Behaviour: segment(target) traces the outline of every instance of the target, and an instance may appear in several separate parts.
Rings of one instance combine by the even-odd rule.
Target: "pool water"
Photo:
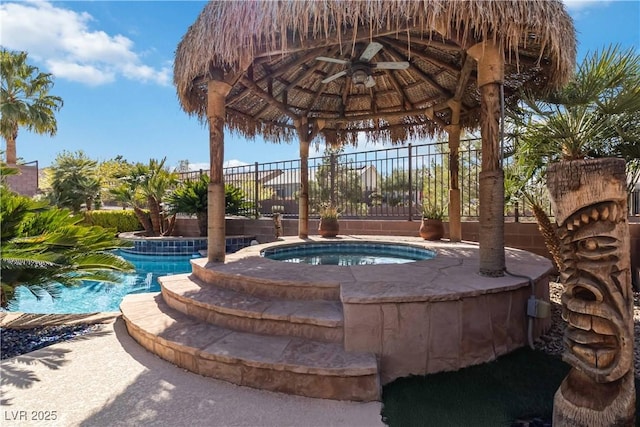
[[[343,243],[339,244],[303,244],[286,247],[279,247],[263,251],[262,255],[270,259],[294,263],[303,263],[313,265],[331,265],[344,266],[390,264],[399,264],[434,258],[435,252],[425,249],[399,245],[395,245]]]
[[[53,299],[48,295],[39,300],[24,287],[17,287],[16,292],[16,298],[9,303],[8,311],[16,311],[28,313],[50,313],[55,314],[78,313],[88,313],[108,311],[119,311],[119,306],[125,295],[133,293],[154,292],[160,291],[160,286],[157,280],[158,276],[163,276],[191,272],[191,266],[189,260],[200,256],[160,256],[138,255],[121,252],[120,255],[135,265],[135,273],[123,273],[121,282],[117,284],[110,284],[91,282],[87,282],[83,285],[75,287],[63,287],[59,298]]]

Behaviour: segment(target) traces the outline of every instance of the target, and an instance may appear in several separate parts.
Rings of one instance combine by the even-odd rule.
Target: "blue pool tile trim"
[[[436,255],[435,251],[427,249],[407,245],[397,244],[359,243],[305,243],[301,244],[268,248],[261,251],[261,256],[268,258],[276,258],[280,260],[283,255],[305,255],[323,253],[336,253],[334,252],[348,253],[365,252],[372,255],[394,255],[419,260],[433,259]]]
[[[143,239],[139,238],[125,239],[133,243],[132,247],[121,249],[125,252],[134,254],[149,255],[190,255],[207,249],[207,237],[203,238],[178,238],[156,239]],[[251,245],[251,241],[255,240],[255,236],[230,236],[225,238],[226,242],[225,249],[226,253],[232,253]]]

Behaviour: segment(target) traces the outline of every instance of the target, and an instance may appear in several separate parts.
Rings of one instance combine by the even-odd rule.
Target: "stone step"
[[[127,295],[120,306],[128,332],[136,341],[148,350],[166,360],[192,372],[246,386],[310,397],[343,400],[368,401],[379,400],[381,395],[376,356],[370,353],[347,353],[338,343],[326,343],[294,337],[272,336],[235,331],[195,319],[169,307],[158,292]]]
[[[307,300],[281,300],[247,294],[203,283],[191,273],[159,277],[164,301],[171,307],[183,313],[207,322],[235,330],[273,335],[286,335],[328,342],[343,342],[344,335],[342,305],[339,301]]]
[[[280,299],[309,300],[340,300],[340,282],[329,280],[310,265],[294,264],[282,262],[277,262],[258,256],[245,258],[238,262],[231,261],[226,263],[208,264],[206,258],[191,260],[192,274],[205,283],[214,284],[219,287],[235,290],[252,295],[270,297]]]

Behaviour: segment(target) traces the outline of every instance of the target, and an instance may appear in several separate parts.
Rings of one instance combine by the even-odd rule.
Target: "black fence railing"
[[[420,219],[423,203],[442,209],[447,214],[450,183],[448,143],[444,142],[427,144],[411,145],[360,152],[332,154],[308,159],[309,203],[311,217],[317,216],[323,205],[331,204],[339,209],[343,218],[396,218]],[[258,163],[224,168],[224,182],[242,189],[255,215],[269,216],[276,211],[287,217],[296,217],[298,213],[298,198],[301,180],[300,159],[263,163]],[[459,152],[459,183],[461,202],[461,215],[463,219],[477,219],[479,215],[479,177],[481,162],[480,140],[470,139],[462,141]],[[530,205],[525,198],[510,199],[505,205],[505,217],[512,221],[532,220],[533,213]],[[634,192],[629,199],[630,215],[640,214],[640,192]],[[180,173],[180,180],[197,179],[209,171],[200,170]],[[544,194],[544,189],[540,189],[543,209],[550,215],[551,207]]]

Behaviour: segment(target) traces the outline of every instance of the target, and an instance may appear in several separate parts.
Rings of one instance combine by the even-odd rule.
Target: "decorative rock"
[[[7,359],[31,352],[44,347],[81,336],[96,331],[100,329],[100,325],[74,325],[70,326],[48,326],[26,329],[16,329],[0,328],[0,347],[1,359]]]

